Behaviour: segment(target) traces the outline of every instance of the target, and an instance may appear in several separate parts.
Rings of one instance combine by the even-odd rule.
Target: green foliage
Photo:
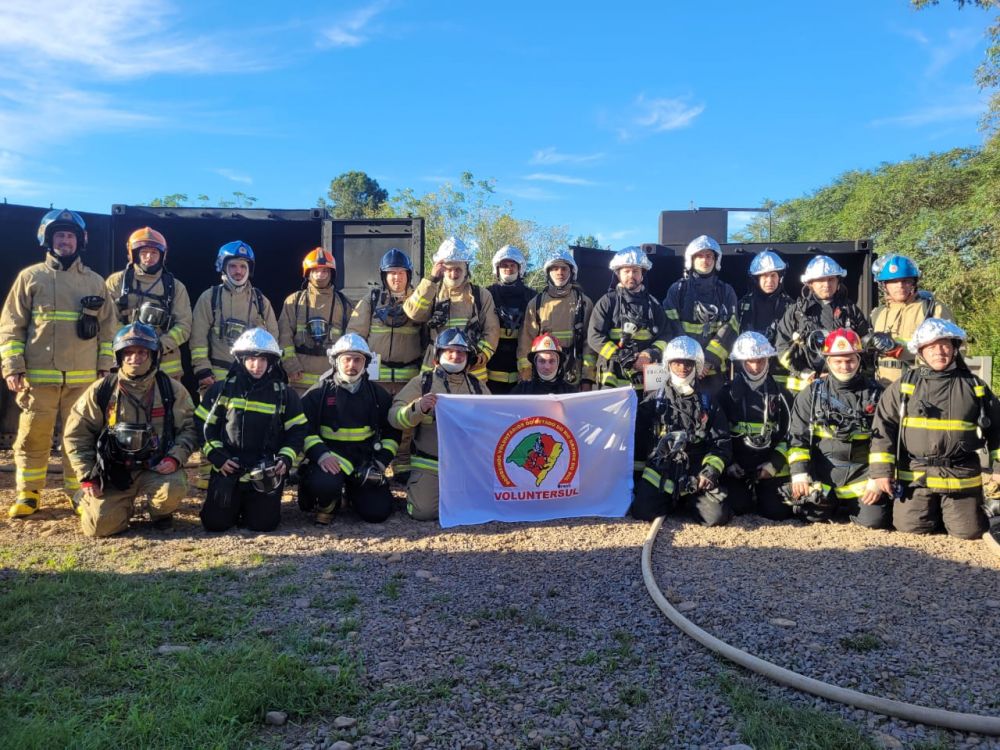
[[[739,722],[743,741],[759,750],[875,750],[876,745],[856,727],[836,717],[816,709],[795,707],[765,696],[762,690],[749,680],[726,671],[718,678],[722,693],[729,702]]]
[[[234,191],[229,199],[221,197],[216,203],[216,207],[231,208],[235,207],[242,208],[250,208],[257,202],[257,198],[240,191]],[[175,193],[152,199],[147,205],[151,207],[185,207],[190,205],[188,194]],[[199,194],[196,198],[200,207],[208,207],[211,202],[209,196],[205,194]]]
[[[74,571],[57,574],[19,573],[7,578],[0,590],[0,606],[7,615],[0,621],[0,637],[5,647],[0,655],[0,746],[28,748],[72,747],[79,748],[132,747],[154,748],[247,746],[260,733],[267,710],[281,710],[296,718],[319,714],[352,713],[361,699],[358,663],[340,651],[323,655],[325,663],[337,663],[337,671],[317,669],[309,662],[317,657],[303,645],[309,640],[286,634],[285,642],[259,637],[237,597],[203,593],[225,588],[229,571],[144,576]],[[166,643],[190,647],[188,651],[158,656],[156,648]]]
[[[593,248],[597,248],[610,249],[610,247],[602,246],[594,235],[578,235],[576,239],[571,244],[575,246]]]
[[[359,219],[377,217],[388,196],[388,192],[381,187],[377,181],[361,171],[349,171],[338,176],[331,181],[328,193],[330,204],[326,204],[321,200],[320,206],[326,205],[334,217],[340,219]]]

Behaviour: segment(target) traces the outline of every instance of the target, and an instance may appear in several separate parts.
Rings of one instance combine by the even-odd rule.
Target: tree
[[[216,206],[226,208],[231,208],[235,207],[244,208],[252,207],[257,202],[257,198],[240,191],[234,191],[232,199],[221,198],[217,201]],[[184,207],[189,205],[189,195],[180,193],[175,193],[151,200],[148,205],[152,207]],[[210,200],[207,194],[199,194],[196,198],[200,205],[205,207],[209,206]]]
[[[591,248],[603,248],[598,239],[593,235],[579,235],[571,244],[575,246]]]
[[[377,216],[388,198],[388,194],[377,181],[360,171],[350,171],[339,175],[331,181],[328,195],[330,202],[329,207],[333,216],[340,219],[357,219]]]

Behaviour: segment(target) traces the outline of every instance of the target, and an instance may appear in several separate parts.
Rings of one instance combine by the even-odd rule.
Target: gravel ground
[[[187,500],[171,533],[156,532],[143,523],[116,540],[86,540],[59,494],[49,491],[35,520],[0,523],[0,550],[26,550],[41,556],[72,549],[78,568],[132,573],[192,569],[265,557],[248,577],[280,569],[286,595],[260,607],[255,618],[262,633],[276,636],[294,624],[325,639],[338,627],[364,664],[365,714],[268,729],[289,748],[390,748],[725,747],[739,742],[738,721],[717,685],[725,664],[672,627],[654,606],[641,581],[640,551],[649,527],[633,521],[584,519],[528,525],[493,524],[449,530],[414,522],[397,512],[385,525],[367,525],[348,512],[326,529],[309,525],[287,499],[281,528],[273,534],[234,533],[208,536],[197,522],[198,497]],[[1000,681],[998,559],[982,545],[939,537],[919,538],[832,525],[806,527],[741,519],[725,529],[706,529],[674,519],[664,525],[652,558],[659,585],[697,623],[736,646],[816,678],[894,698],[957,710],[997,714]],[[996,740],[899,722],[774,687],[770,696],[833,713],[867,728],[887,747],[909,747],[920,741],[945,741],[956,747],[1000,747]],[[10,502],[13,474],[0,474],[0,504]],[[239,580],[227,594],[241,596]]]

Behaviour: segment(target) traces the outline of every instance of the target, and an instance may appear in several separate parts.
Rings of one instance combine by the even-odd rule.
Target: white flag
[[[522,396],[481,396],[440,394],[435,409],[439,449],[440,525],[446,527],[497,520],[528,521],[584,516],[621,517],[627,512],[632,498],[633,438],[637,399],[633,388],[626,387],[566,395]]]

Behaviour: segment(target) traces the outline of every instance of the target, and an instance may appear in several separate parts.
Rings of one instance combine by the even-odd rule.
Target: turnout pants
[[[263,493],[256,491],[251,483],[237,480],[223,475],[214,470],[211,475],[205,501],[200,512],[200,517],[204,528],[208,531],[225,531],[238,524],[252,531],[272,531],[278,526],[280,519],[282,493],[284,482],[271,492]]]
[[[64,425],[75,402],[86,389],[88,384],[78,386],[60,385],[33,385],[29,384],[28,388],[16,395],[16,401],[21,410],[19,417],[17,437],[13,445],[13,452],[16,469],[15,481],[18,497],[37,495],[45,484],[49,457],[57,415],[61,417]],[[81,488],[62,444],[63,489],[71,495]]]
[[[749,481],[745,478],[735,478],[727,475],[722,482],[731,508],[734,514],[739,515],[755,512],[764,517],[773,520],[783,520],[792,517],[792,508],[785,504],[779,490],[790,480],[787,474],[782,477],[773,477],[769,479]]]
[[[647,465],[635,488],[635,494],[630,510],[630,515],[639,520],[651,521],[658,517],[679,511],[689,514],[704,526],[720,526],[728,523],[733,515],[724,487],[720,486],[713,490],[706,490],[690,493],[681,493],[675,503],[672,483],[668,479],[664,484],[664,489],[660,490],[661,478],[657,471]]]
[[[911,485],[906,488],[904,496],[893,504],[892,513],[893,525],[898,531],[917,534],[929,534],[943,527],[950,535],[964,539],[975,539],[981,537],[989,525],[982,507],[983,492],[981,487],[957,493],[944,493],[919,486],[915,487]]]
[[[110,486],[106,487],[101,498],[89,498],[80,490],[77,495],[81,517],[81,531],[88,536],[105,537],[125,531],[129,526],[129,520],[133,513],[135,499],[141,495],[147,496],[149,513],[152,520],[168,516],[176,510],[187,493],[188,485],[184,471],[180,469],[169,474],[160,474],[149,469],[132,473],[132,484],[127,490],[119,490]]]
[[[377,486],[370,486],[359,483],[353,475],[347,475],[342,471],[335,474],[328,473],[317,466],[310,466],[308,472],[304,472],[299,489],[299,506],[305,510],[316,510],[323,513],[334,514],[342,495],[364,521],[371,523],[384,522],[392,513],[392,496],[387,483]]]

